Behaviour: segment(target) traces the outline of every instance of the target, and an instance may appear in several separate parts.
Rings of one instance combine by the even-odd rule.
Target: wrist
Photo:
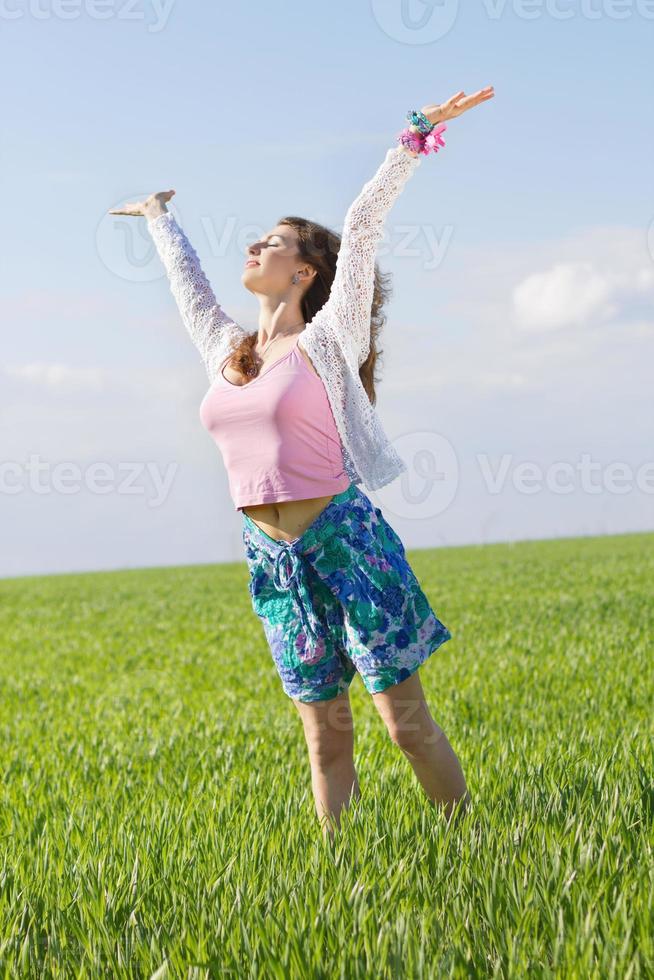
[[[429,106],[424,106],[420,111],[427,119],[432,127],[442,121],[442,109],[441,105],[436,106],[433,105]]]
[[[413,146],[409,145],[407,141],[401,141],[399,144],[407,155],[414,158],[420,155],[419,150],[421,139],[420,128],[413,124],[407,124],[404,129],[404,134],[410,134],[416,137],[416,141]]]
[[[152,220],[166,213],[169,213],[165,205],[159,201],[156,200],[145,205],[144,204],[143,212],[147,220]]]

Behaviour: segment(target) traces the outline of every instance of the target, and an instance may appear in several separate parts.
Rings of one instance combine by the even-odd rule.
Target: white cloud
[[[558,263],[548,270],[530,275],[513,290],[512,296],[515,321],[520,328],[530,330],[541,330],[558,329],[565,326],[584,325],[593,319],[605,320],[617,313],[617,306],[611,302],[611,284],[594,269],[589,261],[571,264]]]
[[[380,395],[412,397],[415,392],[423,402],[446,399],[448,405],[461,404],[474,415],[476,405],[490,396],[517,395],[552,398],[555,393],[577,393],[579,416],[591,412],[591,403],[605,403],[608,390],[616,403],[629,403],[641,388],[654,352],[654,316],[650,300],[654,293],[654,263],[643,243],[641,229],[587,229],[569,238],[526,246],[458,247],[449,251],[436,299],[427,316],[418,311],[414,320],[403,324],[391,316],[381,338],[388,356],[382,364]]]
[[[115,408],[126,394],[135,396],[141,404],[148,399],[164,398],[170,401],[184,401],[192,396],[197,386],[198,371],[191,368],[143,368],[138,366],[126,367],[118,371],[115,367],[81,366],[63,362],[47,361],[32,361],[24,363],[6,364],[0,369],[6,378],[14,380],[19,386],[13,401],[19,400],[24,393],[33,404],[34,395],[32,391],[26,392],[26,386],[57,397],[64,408],[75,393],[102,393],[117,400]]]
[[[570,262],[558,262],[545,271],[532,273],[520,282],[512,291],[514,322],[519,329],[530,331],[544,331],[572,327],[591,326],[609,321],[620,316],[635,295],[654,291],[654,271],[649,267],[625,271],[601,270],[589,259]]]
[[[64,363],[40,362],[34,362],[20,365],[9,365],[4,367],[4,372],[7,376],[32,383],[46,386],[52,389],[61,389],[67,394],[74,389],[90,389],[98,391],[104,389],[107,378],[107,372],[100,368],[76,367]]]

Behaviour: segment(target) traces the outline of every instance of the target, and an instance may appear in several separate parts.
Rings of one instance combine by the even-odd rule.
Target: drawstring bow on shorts
[[[276,588],[281,591],[290,589],[294,597],[298,613],[304,627],[306,638],[306,653],[314,653],[317,640],[324,638],[325,632],[323,626],[315,615],[310,593],[307,585],[305,563],[302,554],[295,549],[292,543],[282,542],[274,560],[273,575],[273,581]]]

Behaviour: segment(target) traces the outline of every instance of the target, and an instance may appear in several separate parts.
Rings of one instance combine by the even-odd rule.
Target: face
[[[299,256],[297,231],[289,225],[277,225],[266,234],[248,246],[242,277],[243,284],[253,292],[269,295],[285,295],[292,291],[298,294],[307,287],[315,271]],[[300,282],[296,284],[292,283],[293,274],[299,274]]]

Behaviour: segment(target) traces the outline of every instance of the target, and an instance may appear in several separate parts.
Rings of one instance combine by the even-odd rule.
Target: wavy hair
[[[288,225],[296,230],[298,237],[298,248],[300,257],[315,268],[317,273],[310,287],[303,295],[301,302],[302,315],[305,323],[309,323],[315,315],[327,302],[335,275],[337,259],[342,239],[329,228],[310,220],[296,216],[284,216],[277,223],[281,225]],[[373,292],[370,321],[370,346],[368,356],[359,369],[359,377],[372,405],[376,403],[375,383],[380,380],[374,373],[383,351],[378,348],[378,336],[387,318],[383,308],[391,293],[390,273],[382,273],[375,262]],[[258,335],[258,329],[247,335],[234,350],[229,360],[229,365],[240,374],[245,384],[258,375],[260,368],[255,359],[254,349]]]

